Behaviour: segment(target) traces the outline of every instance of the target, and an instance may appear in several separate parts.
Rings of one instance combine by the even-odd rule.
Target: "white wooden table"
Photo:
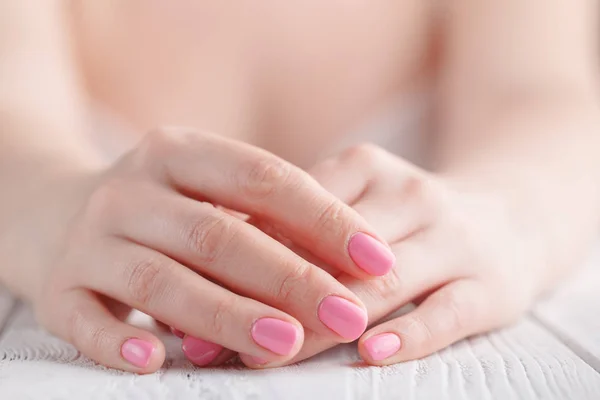
[[[586,266],[570,281],[549,298],[541,301],[532,312],[515,325],[487,335],[468,339],[425,359],[388,367],[368,367],[360,363],[353,345],[340,346],[298,365],[267,371],[253,371],[234,365],[216,369],[197,369],[186,361],[179,350],[179,340],[168,334],[164,336],[168,357],[164,367],[157,374],[142,376],[105,369],[82,357],[74,348],[47,334],[36,325],[29,309],[13,299],[5,292],[0,293],[0,399],[248,399],[542,399],[600,399],[600,244]]]

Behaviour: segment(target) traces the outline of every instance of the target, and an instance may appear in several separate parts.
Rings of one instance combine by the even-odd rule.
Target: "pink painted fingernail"
[[[298,338],[299,334],[298,329],[293,324],[274,318],[261,318],[254,323],[251,330],[251,334],[256,343],[265,348],[279,355],[288,355],[292,350]]]
[[[205,366],[214,360],[218,355],[222,351],[223,347],[215,343],[210,342],[187,335],[183,340],[182,345],[182,349],[187,358],[196,365],[201,366]]]
[[[345,339],[350,340],[356,340],[365,331],[367,324],[367,316],[364,310],[353,303],[347,300],[337,296],[327,296],[321,303],[318,309],[318,317],[325,325]]]
[[[390,333],[384,333],[372,337],[364,341],[364,346],[372,360],[377,361],[383,360],[393,355],[400,349],[401,345],[400,338],[396,334]]]
[[[135,338],[131,338],[124,342],[121,348],[121,354],[123,358],[136,367],[143,368],[147,367],[150,361],[152,355],[155,350],[155,346],[151,342]]]
[[[357,266],[371,275],[378,276],[382,276],[389,272],[394,265],[396,260],[395,256],[389,248],[373,237],[364,233],[360,232],[353,235],[349,242],[348,249],[350,256]]]
[[[170,327],[171,333],[180,338],[184,338],[185,334],[185,333],[173,327]]]

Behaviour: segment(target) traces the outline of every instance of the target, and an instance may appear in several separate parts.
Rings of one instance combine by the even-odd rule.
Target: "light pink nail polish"
[[[372,360],[377,361],[383,360],[393,355],[400,349],[401,345],[400,338],[396,334],[390,333],[384,333],[372,337],[364,341],[364,346]]]
[[[389,272],[394,265],[396,260],[395,256],[389,248],[373,237],[364,233],[360,232],[353,235],[348,245],[348,249],[350,256],[357,266],[369,274],[376,276],[382,276]]]
[[[367,316],[365,311],[353,303],[347,300],[337,296],[327,296],[320,304],[318,310],[318,317],[326,326],[345,339],[350,340],[356,340],[365,331],[367,324]]]
[[[170,327],[171,333],[180,338],[184,338],[185,334],[185,333],[173,327]]]
[[[182,345],[182,350],[186,357],[194,364],[200,366],[205,366],[214,360],[218,355],[222,351],[223,347],[217,344],[187,335],[183,338]]]
[[[134,338],[132,338],[125,341],[121,347],[121,354],[124,359],[135,366],[140,368],[144,368],[148,366],[152,355],[155,350],[154,346],[151,342]]]
[[[255,322],[251,330],[251,334],[256,343],[265,348],[279,355],[288,355],[292,350],[298,338],[299,334],[298,330],[295,325],[275,318],[261,318]]]

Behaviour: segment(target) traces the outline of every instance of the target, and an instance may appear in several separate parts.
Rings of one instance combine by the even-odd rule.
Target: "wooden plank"
[[[533,315],[577,354],[600,373],[600,316],[600,242],[594,250],[583,268],[561,287],[550,297],[540,302],[533,311]]]
[[[111,370],[95,365],[72,348],[38,328],[29,309],[20,306],[0,342],[0,385],[3,398],[117,399],[195,399],[199,398],[230,399],[434,399],[600,399],[600,375],[536,322],[527,318],[511,328],[463,341],[426,359],[381,368],[362,365],[352,344],[340,346],[298,365],[267,371],[252,371],[236,365],[213,369],[196,369],[184,359],[179,349],[179,340],[171,335],[164,334],[168,357],[165,367],[156,374],[141,376]]]

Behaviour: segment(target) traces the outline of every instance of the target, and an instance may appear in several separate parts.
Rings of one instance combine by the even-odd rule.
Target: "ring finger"
[[[125,212],[118,217],[122,236],[158,251],[215,280],[236,292],[285,311],[296,318],[306,327],[339,342],[355,341],[365,330],[367,316],[360,300],[348,289],[324,271],[308,262],[283,245],[249,224],[216,209],[208,203],[202,203],[158,189],[143,198],[152,198],[152,203],[143,201],[124,209],[135,210],[129,213]],[[143,215],[150,218],[139,218]]]
[[[139,245],[118,239],[112,239],[110,245],[98,249],[99,256],[90,258],[79,279],[89,288],[122,302],[195,337],[200,337],[227,348],[271,360],[275,363],[281,363],[293,356],[301,347],[303,340],[303,328],[294,318],[276,309],[233,293],[207,280],[173,260],[157,252]]]

